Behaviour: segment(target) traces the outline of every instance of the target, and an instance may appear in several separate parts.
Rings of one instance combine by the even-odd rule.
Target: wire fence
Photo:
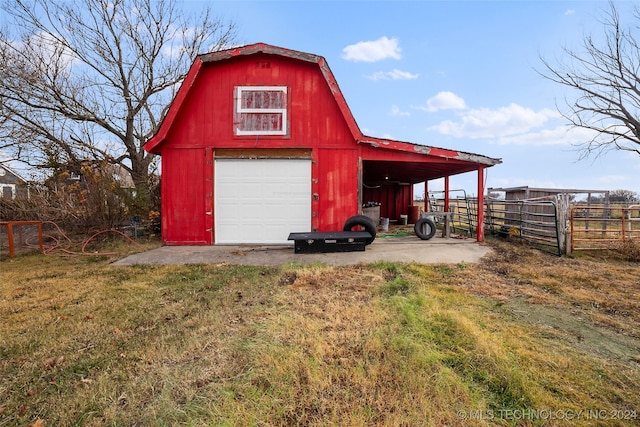
[[[29,252],[37,251],[46,255],[55,253],[67,256],[76,255],[102,256],[116,254],[112,251],[105,251],[100,246],[106,241],[113,239],[119,239],[137,245],[141,243],[135,239],[144,234],[123,226],[122,230],[112,229],[107,229],[95,232],[90,232],[89,235],[81,234],[68,235],[57,223],[50,221],[0,221],[0,261],[8,254],[9,258]]]
[[[0,221],[0,253],[8,252],[10,258],[15,256],[16,252],[34,249],[44,252],[43,241],[42,222],[38,221]]]

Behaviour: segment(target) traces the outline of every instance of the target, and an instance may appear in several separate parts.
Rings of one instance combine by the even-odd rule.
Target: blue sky
[[[325,57],[361,130],[368,135],[471,152],[503,159],[503,163],[488,170],[486,187],[521,186],[604,190],[625,189],[640,193],[640,155],[616,151],[583,160],[573,144],[586,140],[585,132],[569,131],[556,106],[562,105],[567,90],[541,77],[535,70],[542,70],[541,55],[552,62],[562,57],[562,47],[581,49],[584,34],[600,35],[603,29],[600,19],[607,7],[604,1],[252,1],[225,0],[208,3],[215,13],[238,24],[241,44],[263,42]],[[476,193],[476,174],[465,174],[451,179],[451,188]],[[628,16],[633,4],[626,1],[616,3],[621,15]],[[185,9],[200,9],[206,2],[185,0]],[[442,190],[441,181],[429,184],[429,190]]]

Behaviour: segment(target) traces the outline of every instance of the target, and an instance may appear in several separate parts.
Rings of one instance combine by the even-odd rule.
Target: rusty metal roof
[[[157,152],[158,147],[165,138],[173,120],[190,87],[199,73],[203,64],[258,54],[273,55],[316,64],[322,73],[352,134],[356,142],[376,149],[396,151],[441,158],[452,161],[444,169],[432,164],[421,164],[421,162],[401,161],[402,165],[394,167],[398,173],[405,171],[405,181],[418,182],[424,181],[421,177],[434,178],[476,170],[478,164],[488,167],[501,163],[501,159],[493,158],[477,154],[407,142],[368,136],[362,133],[325,59],[321,56],[262,43],[256,43],[199,55],[196,59],[160,127],[159,131],[145,145],[145,150],[152,152]],[[375,170],[373,161],[369,161],[369,171]]]

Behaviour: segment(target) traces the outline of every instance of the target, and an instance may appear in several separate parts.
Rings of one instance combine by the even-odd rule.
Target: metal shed
[[[478,176],[478,194],[483,196],[484,169],[498,164],[501,160],[476,154],[363,135],[359,128],[325,59],[320,56],[260,43],[197,56],[156,135],[145,144],[146,151],[162,155],[161,195],[162,199],[162,234],[164,243],[177,245],[242,244],[285,243],[290,231],[339,231],[347,218],[361,212],[363,202],[374,198],[382,202],[381,215],[392,218],[406,213],[413,201],[413,184],[444,177],[447,186],[449,176],[476,171]],[[477,234],[478,241],[484,239],[481,227]]]

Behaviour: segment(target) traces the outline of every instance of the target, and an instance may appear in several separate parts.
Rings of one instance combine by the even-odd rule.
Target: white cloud
[[[416,79],[420,76],[417,74],[412,74],[409,72],[403,71],[396,69],[388,72],[377,72],[369,76],[370,79],[375,81],[380,80],[407,80]]]
[[[464,99],[460,97],[449,91],[442,91],[433,97],[428,99],[426,107],[422,106],[418,106],[414,108],[429,112],[436,112],[441,110],[462,109],[466,109],[467,107]]]
[[[529,132],[515,135],[511,135],[497,138],[494,142],[500,145],[518,145],[541,146],[561,145],[577,147],[589,142],[598,136],[597,132],[589,129],[572,127],[566,125],[562,125],[553,128],[545,129],[535,132]]]
[[[607,175],[603,176],[599,176],[597,181],[603,184],[613,184],[617,182],[624,182],[626,179],[626,177],[622,175]]]
[[[428,129],[447,135],[459,138],[502,138],[528,132],[545,124],[548,120],[560,117],[558,112],[548,109],[543,109],[537,112],[516,104],[494,110],[486,108],[469,110],[461,114],[459,121],[446,120]]]
[[[575,14],[575,9],[567,9],[564,13],[565,16],[567,16]]]
[[[393,116],[409,116],[412,114],[409,112],[401,111],[399,107],[395,105],[394,104],[391,108],[390,115]]]
[[[186,52],[187,53],[189,41],[196,35],[196,28],[192,27],[182,27],[172,24],[168,27],[167,38],[161,49],[161,53],[165,56],[172,59],[178,58]],[[142,20],[138,23],[142,26]]]
[[[390,39],[384,36],[379,39],[374,41],[365,41],[350,45],[344,48],[342,56],[344,60],[359,62],[374,62],[390,58],[397,59],[397,60],[401,59],[401,50],[399,46],[398,39],[394,38]]]
[[[5,162],[10,160],[11,158],[11,156],[7,153],[1,149],[0,150],[0,162]]]
[[[11,42],[21,50],[36,58],[41,58],[46,64],[51,63],[56,63],[63,69],[69,69],[79,62],[77,56],[61,41],[61,36],[42,31],[31,35],[25,43],[21,42]]]
[[[581,133],[576,129],[569,128],[565,126],[559,126],[554,128],[545,129],[535,132],[530,132],[513,135],[505,136],[497,138],[494,142],[500,145],[527,145],[534,146],[557,145],[569,145],[578,144],[585,141]]]
[[[179,45],[169,44],[171,45],[166,45],[161,48],[161,53],[165,56],[169,58],[174,59],[179,58],[186,50],[184,46],[180,45]]]

